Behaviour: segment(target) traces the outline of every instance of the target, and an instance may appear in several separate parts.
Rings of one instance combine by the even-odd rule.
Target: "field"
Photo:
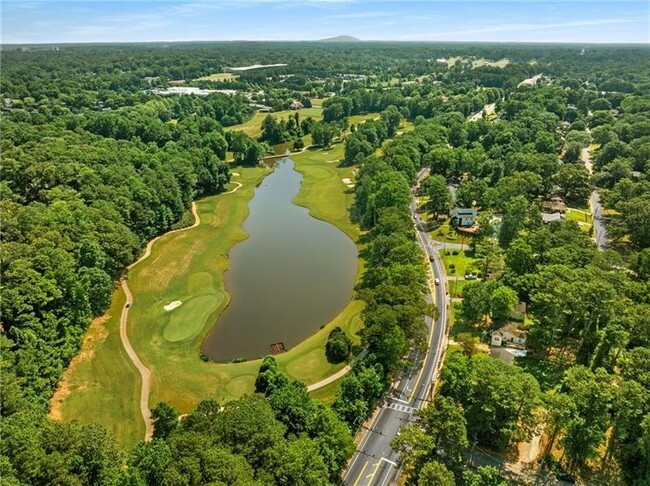
[[[228,81],[235,80],[238,76],[232,73],[217,73],[201,77],[195,80],[202,81]]]
[[[285,119],[299,112],[301,119],[311,117],[317,121],[322,119],[322,108],[318,107],[312,107],[299,110],[285,110],[271,113],[265,112],[255,112],[251,118],[245,122],[241,124],[230,126],[225,128],[226,131],[242,131],[251,137],[256,138],[261,135],[261,125],[266,116],[272,115],[278,119]]]
[[[442,252],[442,257],[446,270],[446,274],[450,277],[457,275],[461,277],[473,270],[476,259],[474,256],[473,252],[466,250],[462,251],[458,250],[447,250]]]
[[[140,358],[152,371],[150,408],[160,401],[169,402],[182,413],[188,412],[203,398],[229,400],[253,391],[254,380],[260,365],[260,360],[234,364],[205,363],[199,359],[198,348],[229,301],[223,282],[223,273],[227,267],[228,249],[247,236],[241,229],[255,187],[267,173],[269,169],[237,167],[240,176],[232,179],[244,185],[234,193],[214,196],[197,201],[201,224],[194,229],[164,237],[154,245],[151,256],[131,271],[128,281],[134,296],[129,319],[129,337]],[[78,360],[65,374],[61,389],[54,400],[57,418],[83,422],[98,422],[113,430],[122,446],[129,447],[143,436],[144,426],[137,407],[140,379],[125,355],[118,335],[119,315],[125,297],[118,289],[108,314],[93,324]],[[353,178],[352,169],[337,167],[343,151],[342,143],[327,150],[308,150],[293,157],[304,178],[296,203],[308,207],[313,216],[333,223],[357,242],[360,230],[349,221],[349,209],[354,193],[342,183],[342,178]],[[329,376],[345,366],[329,364],[325,358],[324,345],[330,330],[338,325],[352,335],[361,328],[360,312],[364,303],[353,300],[337,317],[320,331],[279,357],[280,368],[290,377],[310,384]],[[331,402],[338,384],[332,384],[316,394]],[[177,299],[184,303],[172,313],[165,312],[163,307]],[[364,267],[360,262],[359,275]]]

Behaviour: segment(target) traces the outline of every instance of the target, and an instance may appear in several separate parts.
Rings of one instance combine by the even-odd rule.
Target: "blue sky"
[[[627,43],[650,43],[650,1],[534,1],[447,1],[291,0],[138,1],[59,1],[1,0],[2,43],[122,42],[135,41],[242,40],[312,40],[344,34],[356,36],[364,40],[434,41],[559,42],[593,43],[598,42]]]

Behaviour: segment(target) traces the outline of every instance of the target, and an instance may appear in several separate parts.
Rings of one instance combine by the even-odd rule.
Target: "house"
[[[451,214],[451,221],[454,226],[466,227],[470,227],[474,225],[476,221],[477,215],[477,210],[473,208],[461,208],[455,207]]]
[[[549,213],[558,213],[565,214],[568,210],[568,208],[564,202],[556,198],[552,198],[554,199],[549,201],[544,201],[542,204],[542,208],[544,212]]]
[[[292,110],[299,110],[304,108],[304,106],[302,102],[296,100],[291,103],[290,108]]]
[[[542,213],[542,220],[543,224],[549,224],[553,222],[560,221],[564,220],[564,215],[560,213],[551,213],[553,214],[546,213]]]
[[[509,347],[507,346],[521,347],[525,346],[526,340],[526,332],[518,329],[518,325],[514,322],[511,322],[497,330],[491,332],[491,345],[496,346]]]
[[[495,359],[498,359],[510,365],[514,365],[515,358],[520,357],[524,357],[528,354],[526,350],[498,347],[490,347],[490,356]]]

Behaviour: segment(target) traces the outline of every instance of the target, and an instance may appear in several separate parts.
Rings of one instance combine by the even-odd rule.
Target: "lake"
[[[202,352],[214,361],[228,361],[238,358],[258,358],[271,353],[271,344],[282,343],[289,349],[312,335],[339,313],[351,301],[358,262],[357,248],[350,238],[333,225],[311,217],[307,209],[296,205],[292,202],[300,189],[302,175],[294,170],[294,161],[285,157],[276,164],[274,172],[267,176],[256,190],[249,206],[250,213],[243,226],[250,238],[234,246],[229,255],[229,269],[225,275],[226,288],[232,299],[203,345]]]

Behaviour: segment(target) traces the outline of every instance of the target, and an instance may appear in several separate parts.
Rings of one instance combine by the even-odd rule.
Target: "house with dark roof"
[[[477,209],[473,208],[461,208],[457,207],[452,210],[451,215],[451,219],[452,225],[462,227],[470,227],[474,225],[476,221],[477,215]]]

